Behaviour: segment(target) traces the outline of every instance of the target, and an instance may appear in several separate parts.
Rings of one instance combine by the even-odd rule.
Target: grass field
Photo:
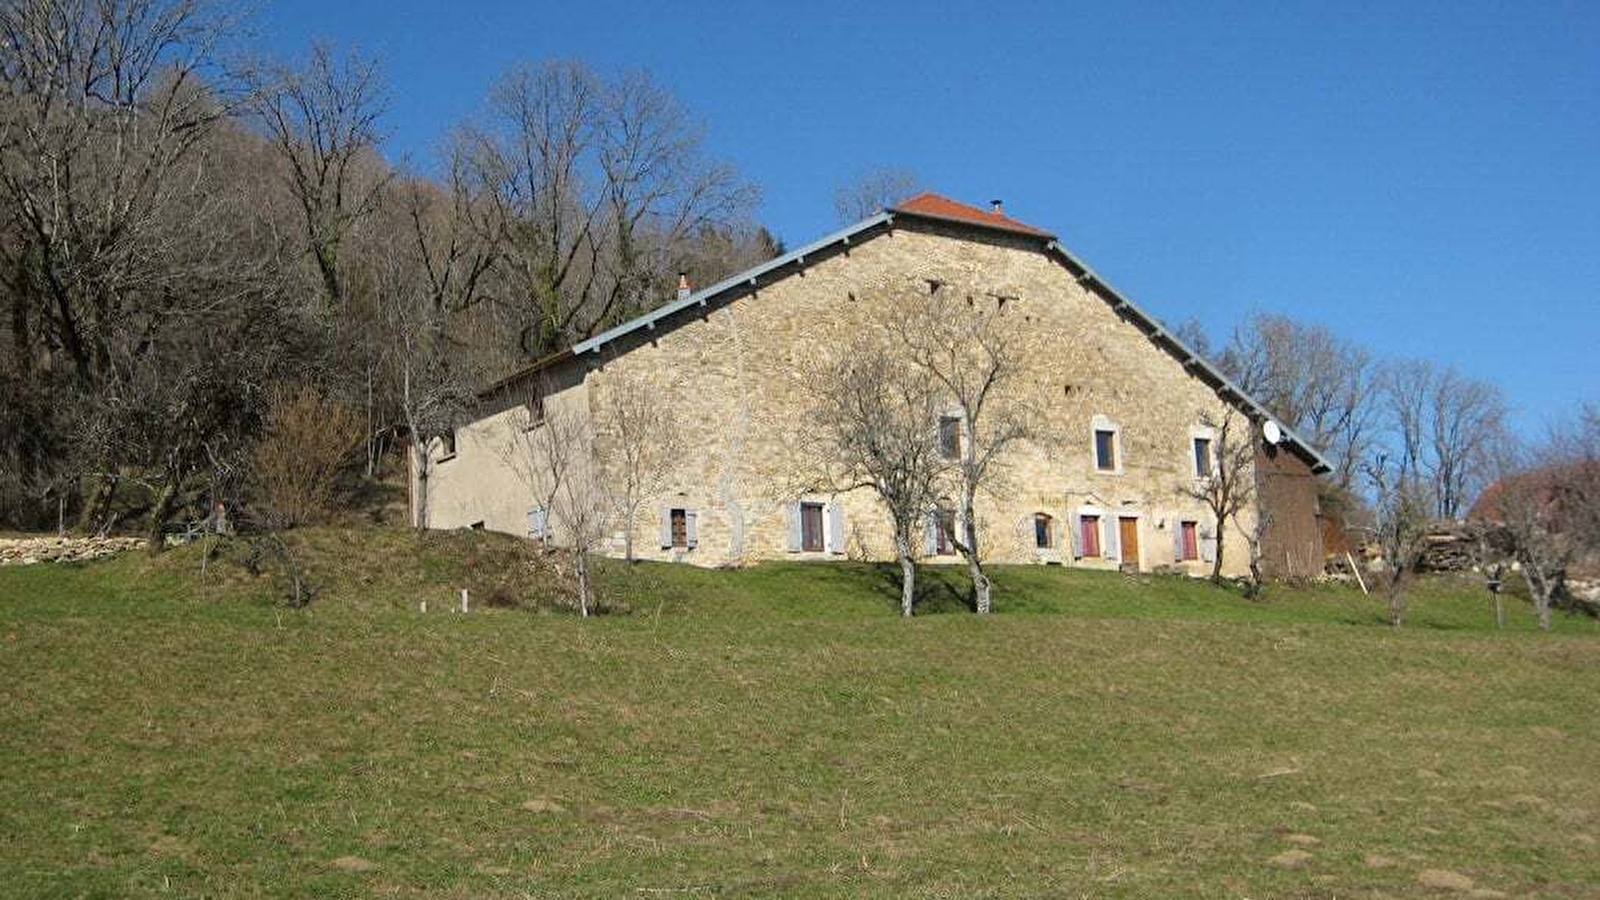
[[[980,619],[961,610],[959,573],[935,572],[922,617],[899,621],[889,576],[875,567],[772,565],[725,573],[659,566],[605,567],[606,586],[633,614],[588,620],[518,609],[440,611],[460,585],[483,597],[524,570],[522,545],[492,536],[325,531],[298,538],[323,591],[307,610],[286,610],[266,600],[267,583],[187,549],[164,557],[0,571],[0,893],[17,897],[1250,897],[1600,897],[1600,627],[1559,614],[1555,634],[1538,634],[1523,603],[1500,633],[1481,589],[1435,582],[1420,590],[1405,630],[1383,627],[1383,604],[1341,587],[1278,589],[1258,603],[1198,582],[1034,568],[999,570],[996,616]]]

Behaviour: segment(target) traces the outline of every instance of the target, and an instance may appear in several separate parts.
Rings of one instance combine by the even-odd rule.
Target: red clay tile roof
[[[924,192],[906,200],[891,208],[891,212],[899,212],[939,219],[975,224],[1008,231],[1051,239],[1055,237],[1052,233],[1021,222],[999,213],[958,202],[931,192]]]

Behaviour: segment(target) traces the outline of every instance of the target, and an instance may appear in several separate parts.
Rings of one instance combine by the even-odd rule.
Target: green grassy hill
[[[415,897],[883,896],[1360,897],[1467,896],[1590,898],[1599,891],[1600,627],[1558,614],[1557,634],[1537,634],[1526,606],[1512,601],[1511,628],[1498,633],[1481,588],[1437,582],[1420,591],[1406,630],[1385,627],[1382,603],[1341,587],[1275,590],[1261,603],[1194,581],[1018,567],[998,571],[997,615],[982,620],[963,611],[960,573],[932,571],[920,618],[898,620],[892,572],[868,565],[767,565],[727,573],[657,565],[602,567],[606,596],[632,613],[583,621],[562,611],[555,563],[497,535],[326,530],[296,534],[292,543],[320,593],[303,611],[275,606],[276,575],[251,575],[238,551],[205,561],[199,547],[88,565],[0,569],[0,896]],[[443,611],[462,586],[475,598],[470,616]]]

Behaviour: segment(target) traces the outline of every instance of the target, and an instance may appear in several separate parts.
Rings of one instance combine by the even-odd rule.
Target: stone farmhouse
[[[874,299],[913,287],[966,291],[969,303],[994,304],[1023,336],[1026,376],[1058,439],[1015,449],[1004,490],[978,500],[983,550],[989,561],[1148,570],[1166,566],[1194,574],[1209,573],[1216,543],[1209,511],[1182,490],[1215,466],[1212,424],[1235,414],[1255,441],[1255,502],[1240,515],[1240,528],[1252,528],[1264,512],[1263,566],[1273,576],[1320,575],[1324,561],[1315,476],[1329,468],[1322,456],[1045,231],[991,210],[926,193],[701,291],[682,287],[675,301],[535,363],[482,391],[482,417],[432,445],[425,484],[413,459],[413,511],[423,490],[430,528],[483,528],[561,542],[562,535],[506,449],[557,408],[593,419],[599,402],[619,385],[643,385],[672,412],[682,438],[670,467],[632,524],[619,524],[604,549],[619,554],[629,527],[636,556],[711,566],[772,559],[893,559],[891,530],[877,500],[866,489],[830,496],[795,491],[793,464],[817,445],[798,371],[887,312]],[[928,563],[958,561],[938,522],[951,514],[932,510],[923,548]],[[1242,533],[1222,540],[1224,572],[1241,573],[1250,561]],[[600,481],[619,477],[598,459]]]

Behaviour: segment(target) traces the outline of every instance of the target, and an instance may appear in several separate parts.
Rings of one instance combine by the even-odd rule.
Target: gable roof
[[[1184,366],[1212,385],[1218,395],[1264,420],[1279,421],[1265,406],[1238,387],[1221,371],[1064,247],[1051,233],[1001,215],[926,192],[839,231],[676,300],[537,361],[501,379],[484,392],[494,391],[564,359],[598,351],[605,345],[641,329],[654,330],[657,324],[686,309],[706,306],[711,301],[741,288],[756,288],[766,276],[784,277],[787,267],[804,267],[806,258],[893,226],[896,217],[931,220],[1006,232],[1040,240],[1040,249],[1061,262],[1084,288],[1103,297],[1114,310],[1145,332],[1151,341],[1171,352]],[[1309,463],[1316,474],[1332,471],[1332,465],[1318,450],[1280,421],[1287,444]]]

